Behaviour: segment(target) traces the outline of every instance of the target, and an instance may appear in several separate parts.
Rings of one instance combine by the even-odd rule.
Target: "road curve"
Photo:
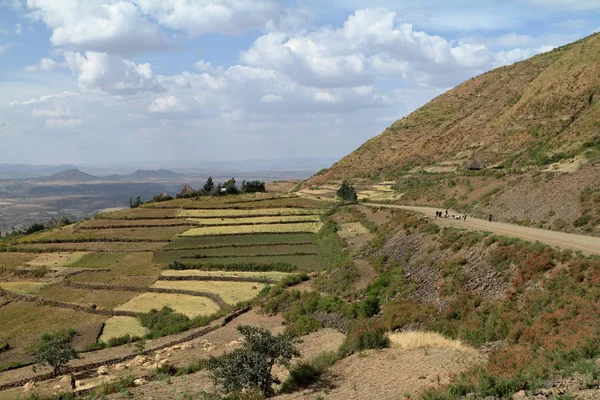
[[[430,217],[442,226],[451,226],[461,228],[466,228],[474,230],[491,232],[495,234],[522,239],[533,242],[538,241],[550,245],[566,249],[578,250],[585,254],[592,255],[600,255],[600,237],[587,236],[546,230],[537,228],[527,227],[499,222],[490,222],[486,220],[479,219],[468,216],[466,220],[456,220],[441,218],[435,219],[435,212],[442,210],[438,208],[409,206],[383,204],[369,203],[360,203],[363,205],[371,207],[378,207],[409,210],[421,213]],[[449,211],[449,214],[460,214],[457,212]]]

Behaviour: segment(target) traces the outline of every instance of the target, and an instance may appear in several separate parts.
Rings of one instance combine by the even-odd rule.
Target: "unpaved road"
[[[578,250],[585,254],[600,255],[600,237],[596,237],[551,231],[499,222],[490,222],[486,220],[479,219],[468,216],[466,221],[441,218],[435,219],[435,212],[442,210],[437,208],[395,205],[368,203],[361,203],[366,206],[399,209],[403,209],[418,212],[426,215],[441,225],[491,232],[495,234],[512,237],[534,242],[538,241],[542,243],[566,249]],[[459,213],[449,210],[450,215]]]

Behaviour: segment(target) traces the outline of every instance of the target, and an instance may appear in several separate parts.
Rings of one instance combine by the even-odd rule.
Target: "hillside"
[[[600,162],[600,139],[597,120],[600,106],[600,34],[595,35],[513,65],[499,68],[474,78],[443,94],[426,105],[400,120],[322,173],[311,180],[311,184],[344,178],[370,178],[375,181],[397,177],[398,173],[424,168],[432,172],[450,171],[464,169],[474,159],[480,159],[485,166],[508,169],[543,165],[580,156],[592,162]]]
[[[100,178],[83,172],[78,169],[69,169],[71,170],[62,171],[51,175],[46,177],[37,178],[36,180],[40,182],[91,182],[100,180]]]

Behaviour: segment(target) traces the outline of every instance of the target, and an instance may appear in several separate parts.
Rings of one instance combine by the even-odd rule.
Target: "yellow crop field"
[[[54,253],[47,253],[38,255],[36,258],[26,263],[30,266],[39,267],[64,267],[74,263],[80,260],[84,256],[89,253],[83,252],[58,252]]]
[[[319,214],[323,213],[323,209],[297,208],[267,208],[263,209],[217,209],[195,210],[182,210],[179,215],[181,217],[197,217],[201,218],[218,217],[246,217],[271,215],[275,216],[292,215],[302,215]]]
[[[114,316],[106,320],[101,336],[98,340],[106,342],[111,338],[115,338],[123,336],[127,334],[134,336],[138,336],[143,337],[148,331],[146,328],[142,327],[138,319],[133,317],[119,316]]]
[[[164,276],[200,276],[223,277],[232,277],[255,278],[260,279],[281,280],[288,276],[295,274],[291,273],[279,272],[273,271],[265,272],[243,271],[213,271],[191,270],[165,270],[160,274]]]
[[[36,293],[45,286],[47,285],[47,283],[41,282],[29,282],[23,281],[21,282],[0,282],[0,288],[9,291],[17,293],[26,294],[32,294]]]
[[[304,222],[309,221],[320,222],[320,215],[289,215],[285,216],[281,216],[246,217],[236,218],[188,218],[187,221],[190,221],[200,225],[223,225],[246,224],[261,224],[287,222]]]
[[[158,281],[153,286],[159,288],[187,290],[210,292],[220,295],[223,300],[229,304],[235,304],[241,301],[249,300],[256,296],[265,285],[263,284],[250,282],[204,281]]]
[[[28,262],[36,258],[37,254],[25,253],[7,252],[5,253],[0,253],[0,268],[8,267],[8,268],[24,266]]]
[[[279,233],[302,232],[318,233],[322,226],[322,222],[307,222],[305,223],[283,224],[265,224],[249,225],[227,226],[214,226],[194,228],[181,233],[180,236],[195,236],[216,235],[239,234],[264,233]]]
[[[115,308],[117,310],[140,312],[144,313],[154,309],[158,310],[166,306],[171,308],[178,312],[186,315],[191,318],[202,315],[209,315],[219,310],[219,306],[210,299],[202,297],[178,294],[156,293],[144,293]]]

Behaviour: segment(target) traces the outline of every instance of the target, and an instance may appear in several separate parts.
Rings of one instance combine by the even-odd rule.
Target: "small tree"
[[[207,194],[211,193],[214,188],[214,183],[212,177],[209,177],[203,187],[203,192]]]
[[[139,197],[138,195],[135,199],[131,197],[130,196],[129,203],[130,208],[138,208],[142,203],[140,195]]]
[[[285,334],[274,336],[265,328],[241,325],[237,329],[245,337],[242,347],[220,357],[211,357],[207,364],[208,370],[212,372],[215,383],[221,386],[226,393],[236,392],[244,390],[260,390],[265,397],[273,394],[272,385],[280,383],[278,379],[272,375],[272,367],[276,364],[288,367],[293,356],[298,354],[291,337]]]
[[[72,344],[72,339],[78,333],[72,329],[63,329],[63,330],[42,334],[39,341],[34,349],[34,354],[37,360],[53,368],[53,374],[57,376],[63,373],[66,369],[67,365],[70,360],[78,358],[78,354]]]
[[[239,191],[236,185],[236,181],[235,178],[232,177],[231,179],[226,182],[225,182],[224,186],[226,189],[226,194],[237,194],[240,192]]]
[[[253,181],[248,181],[250,182],[243,181],[242,184],[242,193],[247,193],[266,192],[265,183],[257,180]]]
[[[357,194],[355,188],[346,180],[345,179],[342,183],[341,187],[337,190],[337,196],[346,201],[355,202],[357,202]]]

